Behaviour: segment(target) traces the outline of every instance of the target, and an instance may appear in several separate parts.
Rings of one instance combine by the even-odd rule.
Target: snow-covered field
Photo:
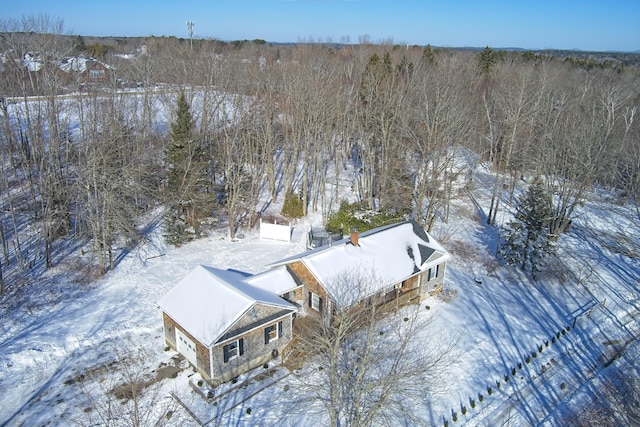
[[[449,224],[439,224],[434,233],[454,255],[447,269],[447,284],[458,293],[451,303],[435,298],[427,302],[434,328],[460,340],[457,349],[461,355],[442,387],[446,391],[423,409],[434,424],[451,423],[455,411],[458,422],[470,425],[560,425],[559,417],[567,413],[571,396],[589,399],[598,388],[589,386],[601,376],[613,355],[638,335],[640,301],[638,252],[639,230],[631,209],[596,199],[588,201],[569,233],[560,239],[561,252],[551,271],[534,284],[518,271],[492,263],[496,232],[484,224],[484,218],[466,194],[454,201],[454,214]],[[257,380],[209,405],[188,383],[198,378],[172,351],[164,351],[161,317],[155,301],[198,263],[258,273],[266,264],[305,250],[305,234],[310,225],[321,220],[313,215],[295,225],[292,243],[260,240],[257,230],[243,232],[245,238],[230,242],[223,228],[207,238],[176,249],[164,246],[159,226],[150,231],[147,244],[127,254],[116,269],[94,283],[70,280],[63,264],[42,279],[53,291],[39,293],[33,306],[15,306],[3,299],[0,353],[0,421],[5,425],[82,425],[99,420],[99,412],[88,409],[92,402],[107,406],[107,390],[123,383],[127,374],[151,380],[163,365],[179,365],[177,378],[166,378],[143,390],[144,406],[152,405],[151,415],[175,425],[197,423],[171,395],[176,395],[200,421],[239,425],[315,425],[319,420],[290,409],[286,401],[295,394],[296,380],[293,376],[274,381],[287,373],[279,367],[272,378]],[[636,369],[634,357],[621,357],[622,369]],[[476,187],[473,193],[480,206],[486,205],[484,192]],[[117,415],[111,422],[126,424],[125,415]],[[113,364],[123,354],[131,364]],[[626,349],[638,353],[637,343]],[[167,407],[173,414],[166,419]]]
[[[518,270],[495,262],[496,230],[486,225],[483,208],[488,206],[490,176],[480,169],[474,178],[475,188],[453,200],[449,224],[438,223],[433,233],[452,254],[445,279],[455,298],[446,302],[436,297],[426,301],[433,328],[451,339],[458,339],[458,358],[441,389],[417,410],[435,425],[562,425],[603,389],[608,377],[622,372],[639,378],[637,362],[640,348],[636,341],[640,328],[640,228],[633,208],[608,199],[606,194],[593,194],[580,210],[570,232],[560,237],[558,256],[534,284]],[[311,225],[321,226],[321,217],[315,213],[295,224],[291,243],[261,240],[257,230],[241,230],[243,237],[232,242],[222,226],[208,237],[176,249],[163,244],[159,211],[147,223],[145,244],[124,255],[114,270],[95,281],[77,269],[88,255],[78,251],[23,289],[0,297],[0,425],[130,425],[135,399],[117,399],[111,391],[125,383],[141,383],[137,416],[150,425],[158,419],[170,425],[193,425],[210,420],[214,425],[319,425],[326,421],[312,408],[299,408],[293,404],[300,379],[277,365],[266,376],[263,367],[239,379],[256,378],[241,388],[228,383],[213,391],[219,398],[210,403],[197,392],[198,375],[172,351],[165,351],[161,314],[155,302],[198,263],[254,273],[265,270],[265,265],[305,250],[306,233]],[[275,203],[269,209],[277,214],[279,206]]]

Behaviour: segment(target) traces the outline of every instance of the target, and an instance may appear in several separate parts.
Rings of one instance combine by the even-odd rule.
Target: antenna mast
[[[192,40],[194,33],[194,22],[189,20],[190,21],[186,21],[187,32],[190,39],[190,47],[192,51],[193,49],[193,45]]]

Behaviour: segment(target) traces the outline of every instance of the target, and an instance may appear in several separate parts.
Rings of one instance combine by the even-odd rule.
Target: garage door
[[[180,330],[176,329],[177,347],[178,352],[182,354],[195,366],[197,366],[196,349],[195,343],[191,340],[184,334]]]

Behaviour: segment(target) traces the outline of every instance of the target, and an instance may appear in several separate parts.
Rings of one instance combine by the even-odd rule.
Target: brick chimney
[[[359,232],[355,228],[351,230],[350,236],[350,240],[352,245],[355,246],[359,246]]]

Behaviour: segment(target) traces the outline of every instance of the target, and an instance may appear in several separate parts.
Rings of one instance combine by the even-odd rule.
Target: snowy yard
[[[453,203],[450,224],[437,224],[434,234],[452,254],[446,278],[450,302],[434,296],[425,302],[424,316],[432,316],[432,327],[448,339],[460,339],[456,349],[459,356],[447,379],[419,409],[435,425],[561,425],[561,417],[570,417],[602,389],[608,378],[623,371],[638,377],[637,366],[640,301],[639,229],[632,209],[606,202],[597,196],[586,203],[568,234],[561,236],[559,256],[548,273],[541,274],[537,284],[530,281],[519,271],[493,262],[496,234],[466,194],[461,194]],[[149,231],[147,243],[125,255],[117,268],[95,282],[84,281],[69,265],[59,264],[35,285],[31,303],[1,299],[0,360],[0,425],[85,425],[100,422],[101,411],[90,410],[92,403],[105,408],[110,394],[105,392],[134,379],[146,385],[141,394],[150,419],[159,418],[171,425],[192,425],[207,421],[225,425],[316,425],[323,422],[316,408],[296,406],[296,389],[304,378],[279,366],[258,369],[240,378],[238,384],[226,384],[213,391],[214,400],[206,400],[207,387],[198,387],[198,375],[172,351],[164,351],[161,313],[155,302],[197,264],[257,273],[270,263],[305,250],[306,233],[311,225],[320,225],[320,218],[313,215],[295,225],[291,243],[260,239],[257,230],[246,231],[243,238],[231,242],[224,228],[208,237],[176,249],[165,246],[159,226]],[[480,206],[486,206],[486,195],[479,185],[483,177],[479,174],[473,194]],[[111,424],[128,424],[124,415],[115,408]],[[114,405],[130,408],[131,401]],[[247,377],[255,378],[242,386]]]

